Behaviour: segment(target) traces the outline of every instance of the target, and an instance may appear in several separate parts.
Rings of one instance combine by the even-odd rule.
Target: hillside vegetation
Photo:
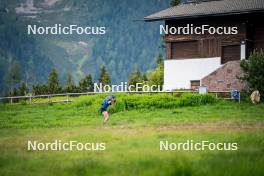
[[[0,95],[10,87],[10,83],[6,82],[12,65],[19,65],[20,79],[29,85],[40,83],[44,83],[51,69],[55,68],[59,71],[60,81],[63,85],[66,83],[66,77],[69,71],[73,74],[75,82],[79,81],[85,74],[91,74],[94,79],[98,80],[100,68],[105,65],[110,74],[113,84],[122,81],[127,81],[128,75],[137,68],[142,71],[154,68],[155,59],[161,51],[159,48],[161,44],[161,37],[159,33],[159,22],[149,23],[142,21],[143,17],[160,10],[169,7],[169,0],[150,0],[146,1],[136,0],[131,1],[127,0],[115,0],[111,1],[101,0],[76,0],[70,1],[66,0],[48,1],[37,0],[31,1],[23,0],[21,1],[0,1]],[[102,26],[106,27],[106,35],[27,35],[27,24],[35,24],[38,26],[54,26],[54,24],[59,24],[66,26],[72,24],[82,26]]]

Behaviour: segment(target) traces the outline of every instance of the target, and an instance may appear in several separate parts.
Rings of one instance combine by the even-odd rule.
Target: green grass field
[[[225,176],[231,175],[238,176],[259,176],[264,175],[264,104],[254,105],[244,102],[218,101],[211,104],[196,106],[183,106],[172,108],[149,109],[149,108],[125,110],[113,113],[112,112],[108,126],[102,126],[102,118],[97,111],[96,106],[90,106],[89,103],[81,106],[76,102],[66,104],[14,105],[0,104],[0,176],[11,175],[65,175],[69,176],[96,175],[151,175],[182,175],[187,176],[191,175],[198,176],[208,175]],[[106,151],[27,151],[27,140],[37,140],[43,142],[52,142],[57,139],[64,141],[74,140],[80,142],[106,142]],[[172,142],[184,142],[188,140],[200,141],[205,140],[212,142],[238,142],[238,151],[159,151],[159,143],[162,139]]]

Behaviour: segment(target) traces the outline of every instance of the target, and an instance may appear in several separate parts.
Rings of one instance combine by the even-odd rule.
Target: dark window
[[[240,45],[232,45],[228,46],[222,46],[222,51],[221,64],[223,64],[229,61],[240,60]]]
[[[191,89],[194,90],[199,88],[200,84],[200,80],[191,80]]]
[[[254,32],[254,49],[263,50],[264,46],[264,26],[261,24],[257,25],[256,26]]]
[[[175,42],[171,43],[171,59],[177,59],[194,58],[199,58],[198,46],[198,42],[196,41],[184,41],[180,42]]]

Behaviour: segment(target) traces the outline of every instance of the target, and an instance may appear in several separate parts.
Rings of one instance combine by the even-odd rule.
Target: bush
[[[260,94],[263,95],[264,93],[264,54],[262,50],[260,52],[254,51],[250,56],[248,60],[243,60],[241,63],[241,67],[243,70],[245,74],[241,77],[242,80],[247,81],[247,82],[249,86],[249,91],[259,90]]]
[[[180,99],[180,101],[179,105],[182,106],[194,106],[206,104],[210,103],[210,104],[215,102],[216,101],[215,97],[210,94],[183,94]]]
[[[99,94],[101,95],[91,95],[78,97],[75,101],[74,99],[73,105],[77,107],[81,107],[94,106],[99,106],[102,102],[102,100],[108,95],[104,94]]]
[[[214,96],[210,94],[202,94],[188,93],[184,93],[179,96],[170,94],[151,94],[153,95],[145,94],[116,94],[117,100],[115,106],[110,106],[109,112],[113,113],[127,110],[140,109],[172,109],[177,107],[190,106],[197,106],[201,105],[214,103],[216,100]],[[107,95],[103,94],[98,95],[83,96],[74,101],[73,105],[77,107],[88,107],[94,109],[94,111],[98,111],[103,100]]]
[[[27,105],[29,103],[25,100],[21,100],[18,102],[22,105]]]

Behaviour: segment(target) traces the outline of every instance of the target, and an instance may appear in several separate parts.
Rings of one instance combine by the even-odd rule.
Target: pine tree
[[[50,94],[59,93],[61,91],[61,87],[60,87],[58,78],[58,74],[56,69],[52,69],[49,75],[48,82],[48,91]]]
[[[11,96],[18,96],[19,94],[18,90],[16,89],[18,88],[14,88],[11,93]]]
[[[144,82],[143,77],[140,71],[138,70],[137,70],[133,72],[129,75],[128,82],[129,85],[136,85],[138,83],[143,83]]]
[[[165,65],[164,64],[163,60],[164,62],[164,60],[162,56],[162,54],[159,54],[156,60],[157,67]]]
[[[164,80],[164,64],[162,55],[160,54],[157,58],[156,62],[157,66],[157,67],[154,71],[153,70],[150,74],[148,82],[149,85],[158,85],[163,86]]]
[[[66,84],[65,88],[65,92],[69,93],[73,93],[77,91],[77,88],[76,87],[71,73],[69,71]]]
[[[140,71],[138,70],[137,70],[133,72],[129,75],[128,84],[128,85],[132,85],[136,86],[137,83],[143,83],[144,81],[143,77]],[[142,90],[137,90],[140,91]]]
[[[80,80],[79,84],[79,88],[81,92],[92,92],[93,90],[93,83],[94,85],[92,78],[93,77],[89,74],[90,75],[86,75],[83,79]]]
[[[257,90],[260,92],[261,96],[261,101],[263,101],[264,100],[263,96],[264,96],[264,58],[264,53],[261,49],[260,51],[255,50],[249,57],[247,60],[242,60],[241,65],[240,65],[244,73],[240,79],[247,82],[249,87],[249,91],[252,91]]]
[[[103,87],[105,85],[110,85],[111,83],[111,81],[109,73],[107,71],[105,66],[104,65],[101,69],[99,79],[99,83],[102,83]]]
[[[142,76],[143,79],[146,83],[148,80],[148,78],[146,73],[145,72]]]
[[[19,95],[23,96],[27,94],[29,91],[29,89],[28,89],[26,84],[23,82],[19,88]]]
[[[10,86],[9,85],[10,89],[10,93],[11,92],[16,88],[18,83],[20,82],[21,78],[21,70],[19,62],[15,61],[9,66],[8,71],[8,72],[5,79],[6,79],[6,81]]]
[[[45,85],[33,85],[32,87],[32,91],[34,95],[39,95],[48,94],[49,92],[47,85],[43,84]]]

